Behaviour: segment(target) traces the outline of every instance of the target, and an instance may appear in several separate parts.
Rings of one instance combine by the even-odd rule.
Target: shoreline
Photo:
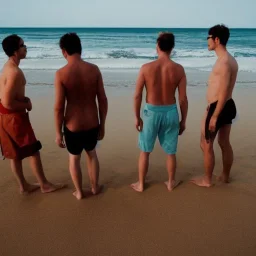
[[[100,69],[102,74],[105,87],[124,88],[122,87],[134,88],[136,83],[137,76],[139,71],[139,69],[130,70],[126,69]],[[55,74],[56,70],[24,70],[25,78],[26,76],[28,86],[53,86]],[[186,71],[187,79],[188,83],[188,87],[198,88],[206,88],[208,79],[210,72],[208,71]],[[238,75],[235,89],[240,88],[256,88],[256,73],[239,71]]]

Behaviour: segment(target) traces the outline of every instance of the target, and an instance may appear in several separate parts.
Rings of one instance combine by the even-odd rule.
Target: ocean
[[[175,47],[172,56],[173,60],[183,65],[187,69],[210,71],[216,59],[214,52],[209,52],[207,48],[207,39],[208,29],[162,28],[0,28],[0,40],[2,41],[7,35],[15,33],[23,38],[28,49],[27,58],[21,62],[21,68],[28,70],[55,70],[66,64],[58,45],[60,37],[65,33],[70,32],[76,32],[81,38],[83,50],[82,55],[83,59],[96,64],[102,69],[138,69],[143,64],[156,58],[156,39],[159,32],[164,31],[174,32],[175,38]],[[237,59],[240,71],[256,72],[256,29],[230,29],[231,35],[228,44],[228,49],[233,56]],[[0,64],[1,68],[7,58],[1,48],[0,53]]]

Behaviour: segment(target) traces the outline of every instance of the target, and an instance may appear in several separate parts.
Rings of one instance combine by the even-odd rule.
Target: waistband
[[[14,113],[14,112],[10,110],[5,108],[0,101],[0,114],[10,114]]]
[[[232,103],[233,105],[234,101],[231,97],[230,99],[227,100],[225,104],[225,105],[228,104]],[[209,106],[213,106],[217,105],[218,101],[217,101],[210,103]]]
[[[9,114],[15,114],[26,113],[26,111],[16,111],[10,110],[4,107],[0,101],[0,114],[4,115]]]
[[[158,112],[166,112],[177,109],[177,107],[176,103],[171,105],[154,105],[146,103],[145,106],[146,109],[151,111]]]

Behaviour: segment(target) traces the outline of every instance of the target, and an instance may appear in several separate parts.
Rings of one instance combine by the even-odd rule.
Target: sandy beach
[[[139,152],[137,145],[137,134],[134,125],[132,98],[136,72],[121,72],[107,71],[103,72],[109,104],[109,112],[107,120],[106,137],[98,146],[98,151],[101,168],[100,181],[105,187],[101,194],[78,201],[72,196],[73,186],[68,169],[68,155],[66,150],[58,148],[54,141],[55,137],[53,113],[54,90],[52,84],[53,72],[39,71],[25,71],[28,80],[27,95],[32,99],[33,109],[30,116],[36,135],[43,145],[41,155],[46,174],[52,182],[63,182],[68,184],[67,188],[55,193],[44,195],[38,191],[27,196],[19,195],[18,188],[10,169],[8,160],[0,162],[0,256],[33,255],[41,256],[52,255],[72,256],[89,255],[138,255],[225,256],[229,255],[246,256],[256,256],[256,174],[255,111],[252,106],[255,106],[255,73],[240,73],[234,94],[239,116],[233,127],[231,139],[234,151],[235,159],[232,171],[232,182],[226,185],[216,184],[211,189],[201,188],[189,183],[190,178],[203,172],[203,159],[199,144],[201,119],[206,106],[205,99],[207,72],[192,72],[188,74],[189,81],[188,92],[189,108],[187,130],[180,138],[177,157],[178,161],[177,178],[184,182],[172,192],[168,192],[163,183],[167,178],[167,172],[165,168],[165,156],[158,142],[151,156],[149,174],[147,180],[147,188],[144,193],[136,193],[128,185],[137,180],[137,163]],[[214,175],[221,173],[221,153],[216,140],[216,164]],[[36,182],[25,160],[24,171],[30,182]],[[83,161],[84,187],[89,187],[87,172]]]

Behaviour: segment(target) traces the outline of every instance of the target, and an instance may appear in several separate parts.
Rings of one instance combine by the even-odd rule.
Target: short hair
[[[20,47],[20,41],[22,40],[18,35],[14,34],[13,35],[7,36],[7,37],[3,39],[2,43],[2,47],[6,55],[9,57],[13,56],[16,50],[17,51]]]
[[[175,37],[173,33],[168,32],[164,32],[159,35],[157,39],[157,43],[161,51],[165,52],[169,52],[174,48],[175,44]]]
[[[81,41],[80,40],[79,36],[75,33],[68,33],[64,35],[60,38],[60,40],[59,45],[61,49],[65,49],[69,56],[70,55],[76,54],[76,53],[81,55],[82,51]]]
[[[214,39],[218,37],[220,41],[220,44],[223,44],[221,45],[226,46],[230,35],[229,28],[224,25],[220,24],[221,25],[216,25],[210,28],[208,32],[209,35],[213,35],[212,36]]]

